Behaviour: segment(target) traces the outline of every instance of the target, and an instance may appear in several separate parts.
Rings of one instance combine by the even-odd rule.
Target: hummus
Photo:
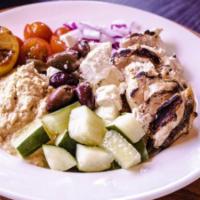
[[[6,76],[0,79],[0,142],[6,150],[10,151],[10,145],[5,141],[9,142],[14,133],[36,118],[41,117],[46,111],[46,103],[45,98],[51,90],[48,85],[48,79],[46,76],[39,74],[35,68],[33,63],[29,63],[29,64],[19,67],[12,72]]]

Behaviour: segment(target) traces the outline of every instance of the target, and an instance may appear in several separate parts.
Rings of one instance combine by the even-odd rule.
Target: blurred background
[[[103,0],[104,2],[108,2],[122,4],[135,7],[152,12],[170,19],[187,27],[195,31],[200,33],[200,0]],[[0,0],[0,9],[3,9],[31,3],[44,2],[49,0]]]

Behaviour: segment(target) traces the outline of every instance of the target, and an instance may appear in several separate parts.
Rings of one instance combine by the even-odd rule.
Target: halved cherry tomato
[[[45,62],[48,56],[51,55],[51,49],[49,44],[44,40],[40,38],[34,37],[36,38],[30,38],[24,41],[24,42],[21,48],[21,58],[22,62],[25,62],[26,60],[31,58],[40,60]]]
[[[12,35],[10,31],[7,31],[8,30],[7,28],[6,31],[1,31],[3,32],[0,33],[0,76],[5,74],[11,70],[15,65],[17,61],[19,53],[19,44],[16,37],[13,35]]]
[[[24,38],[26,39],[34,37],[38,37],[44,39],[44,40],[49,41],[52,35],[52,32],[50,28],[45,24],[41,22],[32,22],[34,23],[28,24],[26,25],[24,31]]]
[[[52,35],[50,42],[51,48],[53,53],[56,53],[64,51],[66,48],[66,47],[65,43],[61,41],[57,35]]]
[[[59,36],[64,34],[72,30],[68,29],[70,28],[65,27],[61,27],[57,29],[56,30],[54,33],[55,35]]]
[[[22,39],[17,36],[14,36],[17,38],[19,45],[20,49],[21,47],[23,44],[23,43]]]

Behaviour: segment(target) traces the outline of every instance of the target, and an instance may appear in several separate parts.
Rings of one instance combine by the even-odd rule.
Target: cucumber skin
[[[47,163],[50,169],[56,170],[59,171],[67,171],[72,168],[76,166],[77,164],[77,163],[74,157],[67,151],[63,148],[49,144],[46,144],[42,145],[43,152]],[[52,148],[56,147],[54,148],[60,149],[68,154],[68,159],[70,155],[71,159],[70,157],[71,161],[68,160],[68,166],[70,161],[71,162],[73,158],[73,160],[74,164],[67,169],[60,169],[52,167],[52,162],[50,162],[50,160],[46,157],[47,155],[45,153],[45,148],[51,148],[54,147]],[[64,154],[62,153],[61,153],[62,155]],[[54,163],[55,165],[55,162]]]
[[[134,146],[141,155],[141,158],[142,162],[143,162],[149,159],[149,155],[144,142],[143,138],[139,141],[136,143],[134,143],[124,134],[123,133],[121,130],[114,125],[110,125],[106,127],[108,130],[112,130],[116,131],[122,135],[126,140]]]
[[[114,131],[116,135],[117,134],[127,142],[127,146],[128,145],[132,146],[135,150],[136,151],[138,152],[136,153],[140,155],[140,162],[136,164],[142,163],[141,162],[141,157],[140,152],[137,151],[137,150],[131,142],[128,141],[130,140],[128,140],[120,133],[112,129],[110,130],[113,134]],[[128,167],[126,166],[122,166],[125,165],[119,161],[117,157],[116,159],[114,155],[113,155],[115,159],[115,161],[111,164],[113,164],[112,167],[116,169],[117,169],[119,165],[120,167],[121,168],[127,169],[131,166]],[[106,145],[105,147],[103,142],[102,146],[103,148],[109,151],[111,150],[109,149],[107,149]]]
[[[149,155],[147,150],[146,147],[145,143],[143,139],[140,140],[140,141],[134,144],[134,146],[141,155],[141,159],[143,163],[144,162],[148,160],[149,159]]]
[[[55,116],[60,113],[65,112],[66,118],[65,120],[66,124],[66,129],[64,130],[65,129],[61,130],[64,132],[64,131],[68,130],[69,118],[71,111],[75,108],[80,106],[81,104],[79,102],[75,102],[75,103],[69,105],[58,110],[51,113],[46,114],[48,115],[43,116],[42,121],[41,119],[44,128],[47,133],[48,134],[50,138],[55,138],[56,135],[61,134],[63,133],[61,132],[56,132],[52,133],[51,127],[50,130],[47,124],[46,126],[45,118],[46,118],[50,115]]]
[[[31,138],[32,139],[28,138],[25,140],[17,147],[16,148],[20,155],[24,158],[28,156],[38,149],[39,148],[44,144],[48,142],[50,139],[48,135],[45,131],[43,127],[38,128],[34,133],[34,136],[30,136]],[[33,148],[30,148],[31,147]]]
[[[65,149],[71,153],[73,155],[75,155],[76,151],[76,144],[75,140],[74,140],[71,138],[70,137],[68,133],[69,132],[65,133],[63,138],[62,138],[61,142],[56,145]]]
[[[108,125],[110,126],[106,127],[109,131],[112,130],[113,130],[119,133],[130,143],[134,146],[134,143],[122,132],[119,128],[114,125]]]

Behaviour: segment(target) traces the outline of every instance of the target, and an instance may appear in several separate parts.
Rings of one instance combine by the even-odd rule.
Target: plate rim
[[[157,189],[154,189],[148,192],[148,191],[137,195],[133,195],[125,196],[121,198],[117,198],[118,200],[122,200],[139,199],[141,200],[149,198],[158,198],[174,192],[188,185],[194,181],[200,178],[200,168],[196,170],[195,170],[183,177],[165,186],[161,187]],[[8,8],[9,9],[4,11],[4,10],[0,13],[0,17],[3,15],[12,13],[11,14],[17,10],[26,9],[26,7],[37,6],[37,5],[46,4],[61,4],[78,3],[82,3],[86,4],[87,3],[91,4],[108,5],[113,5],[127,8],[131,8],[136,10],[145,14],[146,13],[154,16],[158,18],[166,20],[171,23],[178,25],[183,30],[189,32],[200,41],[200,39],[193,31],[186,27],[176,22],[162,16],[153,13],[149,11],[143,10],[139,8],[129,6],[112,2],[113,3],[108,2],[94,1],[66,1],[62,0],[60,1],[40,2],[28,4],[20,6]],[[25,195],[19,194],[16,192],[14,193],[1,188],[0,189],[0,193],[5,196],[11,198],[27,199],[33,199]],[[197,102],[198,104],[198,100],[197,98]]]

